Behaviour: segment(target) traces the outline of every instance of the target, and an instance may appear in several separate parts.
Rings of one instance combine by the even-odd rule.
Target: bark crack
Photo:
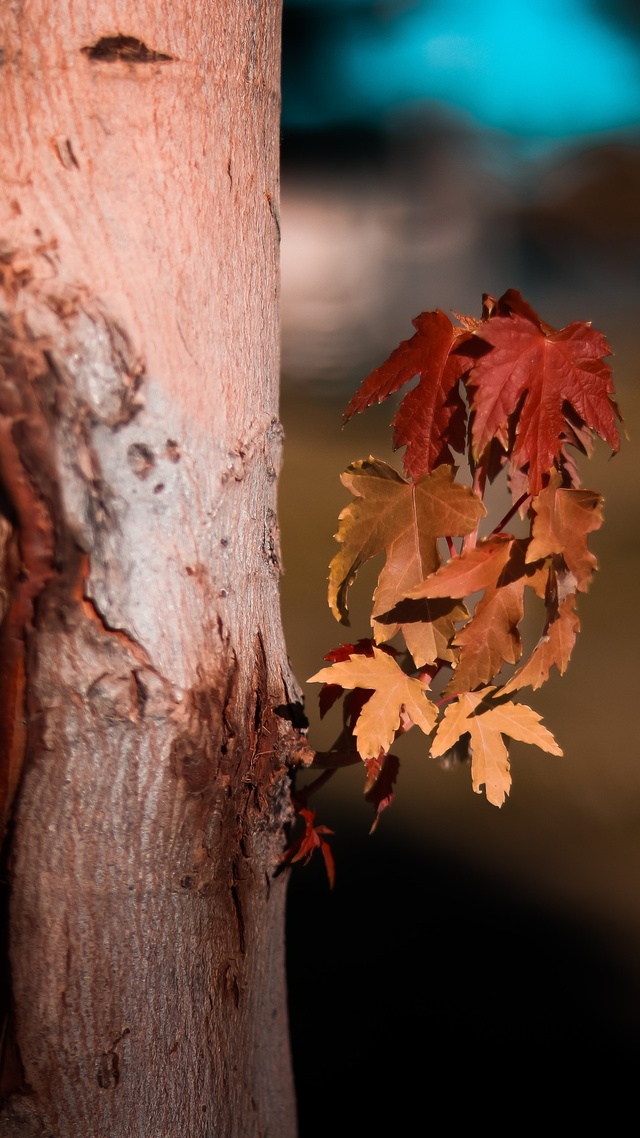
[[[92,622],[97,623],[104,634],[116,637],[124,648],[128,650],[141,665],[158,675],[157,671],[153,666],[148,654],[144,648],[123,628],[111,625],[101,611],[95,599],[88,592],[86,587],[90,574],[90,559],[88,554],[81,552],[80,559],[79,583],[74,597],[80,604],[85,614]]]

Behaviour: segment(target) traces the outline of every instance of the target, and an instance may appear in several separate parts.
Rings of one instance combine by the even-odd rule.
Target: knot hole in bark
[[[132,63],[153,63],[174,61],[174,57],[169,54],[156,51],[148,48],[144,42],[133,36],[117,35],[101,37],[95,44],[83,47],[81,51],[91,60],[107,62],[122,61]]]

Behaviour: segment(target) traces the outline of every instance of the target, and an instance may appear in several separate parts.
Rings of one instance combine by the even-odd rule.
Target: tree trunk
[[[81,1138],[289,1138],[296,1132],[284,976],[285,877],[276,873],[290,811],[288,765],[302,739],[291,723],[299,695],[289,671],[280,625],[276,491],[281,441],[278,413],[278,162],[280,6],[277,0],[217,0],[213,3],[165,5],[139,0],[22,0],[0,10],[0,443],[6,612],[0,633],[2,795],[12,999],[6,1035],[2,1134]]]

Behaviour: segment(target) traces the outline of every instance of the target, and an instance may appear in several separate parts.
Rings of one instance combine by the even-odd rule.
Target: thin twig
[[[516,503],[512,505],[510,509],[493,530],[490,536],[495,536],[502,532],[504,527],[530,496],[528,492],[524,492],[520,497]]]

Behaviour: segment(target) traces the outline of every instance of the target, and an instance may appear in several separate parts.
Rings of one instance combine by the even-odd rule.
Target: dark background
[[[393,748],[402,760],[395,800],[371,836],[372,809],[362,800],[363,770],[345,770],[312,801],[320,821],[335,830],[336,884],[330,891],[320,858],[291,872],[287,931],[291,1027],[302,1137],[359,1133],[373,1136],[500,1116],[525,1121],[587,1123],[606,1110],[609,1125],[635,1106],[640,1036],[640,800],[638,583],[640,578],[638,426],[640,299],[640,19],[637,4],[560,0],[472,6],[464,2],[285,0],[282,147],[282,414],[286,435],[280,501],[283,559],[282,606],[292,665],[304,688],[312,745],[322,749],[337,735],[336,718],[317,719],[317,685],[305,683],[330,647],[368,634],[368,606],[379,565],[358,576],[349,630],[336,624],[326,606],[326,579],[339,513],[349,499],[338,478],[350,461],[371,454],[399,464],[390,447],[392,400],[342,426],[342,411],[365,374],[412,332],[411,318],[433,308],[479,315],[482,295],[517,288],[550,325],[588,319],[609,338],[617,394],[629,437],[613,459],[604,443],[581,465],[583,483],[605,494],[605,526],[590,541],[601,568],[578,607],[582,628],[568,671],[528,697],[565,752],[560,759],[521,744],[511,748],[513,790],[500,811],[472,792],[468,766],[443,771],[412,731]]]

